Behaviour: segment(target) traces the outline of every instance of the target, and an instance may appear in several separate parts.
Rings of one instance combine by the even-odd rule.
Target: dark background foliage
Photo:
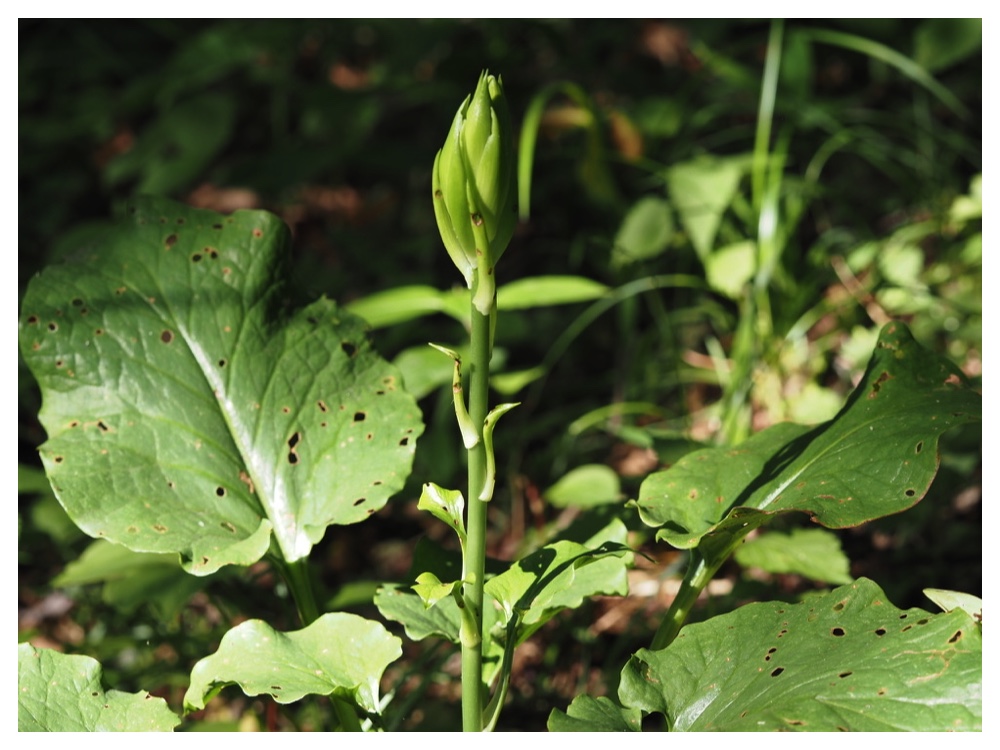
[[[624,219],[643,196],[664,197],[667,170],[702,155],[737,158],[754,151],[769,20],[253,21],[123,20],[19,22],[19,293],[33,273],[71,251],[106,222],[113,208],[135,193],[154,193],[222,211],[260,207],[280,215],[293,231],[295,281],[290,298],[331,297],[343,303],[411,283],[447,289],[461,281],[439,240],[430,205],[430,167],[457,107],[484,67],[503,77],[517,130],[534,95],[549,83],[572,81],[591,97],[593,110],[556,96],[545,111],[536,154],[530,220],[522,222],[499,270],[499,283],[548,274],[581,275],[615,287],[659,274],[706,274],[680,220],[670,222],[668,245],[632,263],[616,262],[613,249]],[[842,399],[865,363],[851,348],[877,329],[882,316],[906,318],[922,342],[950,356],[974,379],[981,371],[981,265],[976,252],[979,224],[954,220],[954,206],[981,172],[981,21],[884,20],[787,22],[772,139],[785,144],[784,207],[802,202],[801,220],[789,221],[747,403],[755,430],[794,413],[805,383]],[[550,527],[575,513],[546,507],[543,491],[574,465],[604,463],[617,470],[625,497],[634,497],[642,477],[699,444],[720,438],[717,406],[726,386],[708,361],[731,353],[742,303],[712,290],[669,289],[632,298],[591,322],[554,362],[548,377],[516,394],[525,404],[498,431],[498,454],[507,466],[495,510],[490,553],[507,560],[542,540]],[[186,672],[237,615],[283,619],[257,592],[277,585],[267,568],[226,576],[226,602],[212,584],[174,618],[158,620],[144,607],[124,612],[108,605],[94,588],[58,589],[50,580],[88,544],[61,515],[37,476],[38,392],[22,364],[19,371],[20,569],[21,637],[103,658],[112,688],[182,690]],[[978,428],[946,436],[942,471],[930,494],[914,511],[841,534],[854,574],[876,578],[899,606],[928,606],[919,591],[928,585],[981,593],[980,440]],[[542,727],[549,708],[584,689],[613,691],[617,671],[631,650],[646,644],[663,600],[638,593],[627,602],[593,602],[528,643],[515,670],[511,722]],[[404,579],[415,539],[438,532],[412,509],[420,482],[458,483],[460,452],[446,401],[436,389],[420,400],[430,429],[420,442],[412,487],[369,523],[330,531],[314,557],[332,603],[365,611],[366,582]],[[510,372],[537,366],[587,306],[579,303],[503,314],[497,332],[499,369]],[[703,615],[755,598],[798,597],[814,585],[797,577],[755,573],[732,566]],[[426,341],[460,342],[462,328],[452,319],[434,315],[372,332],[387,359]],[[826,43],[815,33],[833,30],[878,44],[927,69],[954,99],[943,99],[867,51]],[[232,697],[224,719],[306,728],[320,722],[310,704],[279,716],[273,705]],[[745,176],[720,221],[717,247],[755,236],[750,178]],[[640,564],[654,590],[678,555],[652,543],[625,512],[651,559]],[[405,693],[455,702],[446,681],[406,674]],[[894,263],[880,261],[895,243],[918,248],[919,265],[904,284]],[[441,728],[433,710],[411,711],[406,727]],[[448,675],[447,649],[423,656]],[[640,402],[641,413],[600,409]]]

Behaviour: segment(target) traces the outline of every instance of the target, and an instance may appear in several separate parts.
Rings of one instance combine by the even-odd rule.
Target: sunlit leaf
[[[852,526],[909,508],[925,495],[938,469],[937,445],[940,434],[957,425],[981,420],[981,398],[954,365],[918,345],[902,322],[884,326],[866,374],[839,414],[831,421],[813,428],[791,424],[778,424],[733,447],[710,448],[687,454],[668,470],[651,475],[642,484],[637,505],[644,523],[660,528],[657,536],[680,548],[696,547],[704,536],[737,534],[765,522],[767,516],[790,511],[806,512],[819,524],[832,528]]]
[[[129,732],[170,731],[180,723],[180,718],[170,711],[165,700],[150,695],[144,691],[129,693],[113,690],[105,692],[101,684],[102,667],[95,659],[80,655],[67,655],[48,649],[37,649],[28,644],[18,644],[18,731],[75,732]]]
[[[245,565],[258,561],[273,541],[289,562],[305,557],[331,524],[356,523],[377,510],[403,485],[422,426],[419,409],[400,386],[400,374],[372,351],[363,322],[324,299],[297,310],[287,308],[283,297],[289,259],[287,227],[272,214],[245,211],[225,216],[157,199],[140,199],[107,234],[66,263],[50,267],[32,280],[24,299],[20,324],[21,350],[45,397],[40,419],[49,436],[39,451],[59,500],[82,530],[142,552],[180,552],[190,573],[208,574],[227,564]]]
[[[634,655],[622,673],[619,697],[624,706],[664,714],[672,731],[980,731],[982,727],[982,643],[980,629],[968,614],[959,610],[933,616],[920,609],[900,610],[887,601],[884,593],[871,581],[863,579],[801,604],[757,603],[685,628],[671,645],[660,651],[641,650]]]
[[[278,703],[288,704],[310,694],[331,695],[350,700],[370,714],[379,711],[379,682],[386,667],[402,655],[401,641],[378,623],[347,613],[328,613],[302,630],[283,633],[258,620],[248,620],[227,632],[216,652],[195,664],[184,700],[186,711],[198,710],[225,685],[236,684],[249,696],[268,694]]]

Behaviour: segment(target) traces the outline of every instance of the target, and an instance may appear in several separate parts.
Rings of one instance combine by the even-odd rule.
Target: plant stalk
[[[279,561],[279,567],[295,602],[299,618],[303,627],[310,625],[319,617],[319,611],[310,577],[307,558],[293,562]]]
[[[491,355],[491,316],[482,314],[472,304],[471,343],[471,355],[469,363],[469,413],[472,422],[480,432],[480,440],[468,451],[467,538],[465,549],[463,598],[476,624],[476,635],[462,640],[462,698],[463,730],[479,732],[483,729],[482,640],[482,622],[487,516],[487,503],[479,499],[486,473],[486,453],[481,431],[488,412],[489,366]]]
[[[301,624],[305,627],[319,619],[319,612],[306,558],[294,562],[278,561],[278,566],[281,571],[295,602]],[[362,731],[357,713],[351,704],[331,694],[330,700],[338,719],[342,731]]]
[[[663,619],[650,645],[651,650],[663,649],[670,645],[680,632],[700,594],[713,578],[720,567],[742,542],[747,535],[764,521],[759,519],[753,522],[746,523],[743,527],[724,538],[705,543],[690,551],[687,570],[679,591]]]
[[[697,550],[691,550],[688,567],[680,588],[651,643],[650,650],[665,649],[676,637],[684,624],[700,593],[711,580],[719,565],[711,566]]]

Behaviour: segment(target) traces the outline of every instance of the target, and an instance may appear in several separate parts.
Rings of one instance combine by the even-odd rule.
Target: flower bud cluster
[[[436,155],[433,171],[433,203],[440,234],[450,256],[472,290],[475,307],[485,316],[492,308],[495,291],[494,266],[510,242],[516,222],[516,188],[514,174],[514,150],[509,113],[501,80],[483,71],[474,94],[466,98],[456,114],[444,145]]]

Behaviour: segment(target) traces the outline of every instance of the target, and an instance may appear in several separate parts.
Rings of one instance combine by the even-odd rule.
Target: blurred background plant
[[[504,559],[525,553],[580,515],[623,515],[641,547],[649,539],[623,504],[646,475],[704,443],[733,443],[777,421],[819,422],[831,417],[861,374],[881,323],[904,318],[920,342],[948,356],[977,382],[981,375],[982,24],[980,19],[790,21],[569,21],[21,21],[19,25],[19,293],[34,272],[76,247],[106,222],[111,206],[138,192],[162,194],[217,211],[265,207],[294,230],[295,296],[330,296],[371,320],[376,347],[401,367],[428,423],[409,488],[367,524],[329,533],[317,553],[330,607],[374,613],[370,599],[378,581],[405,580],[417,537],[441,535],[414,511],[422,481],[455,485],[461,451],[450,410],[451,365],[425,342],[462,342],[465,306],[430,210],[430,172],[443,130],[480,69],[501,72],[533,180],[501,273],[494,386],[506,400],[523,401],[496,438],[503,475],[492,507],[490,553]],[[227,573],[224,599],[215,580],[178,576],[170,559],[122,560],[76,531],[53,498],[37,462],[39,395],[26,369],[19,364],[19,639],[98,657],[112,688],[158,692],[177,706],[190,668],[238,617],[261,616],[259,586],[287,596],[267,567]],[[909,514],[840,533],[852,574],[875,577],[898,606],[927,606],[919,590],[932,586],[981,594],[981,435],[977,427],[944,436],[941,473],[929,496]],[[596,601],[546,626],[519,652],[506,718],[525,728],[543,727],[549,709],[583,690],[612,692],[624,658],[647,641],[668,598],[681,554],[647,544],[627,600]],[[430,697],[456,709],[451,650],[413,645],[390,674],[403,728],[452,728],[454,719],[416,702]],[[797,598],[823,584],[748,555],[711,588],[705,615],[754,598]],[[315,703],[283,707],[233,695],[210,716],[219,728],[309,728],[321,720]],[[137,592],[115,581],[121,566],[144,565],[147,588]]]

